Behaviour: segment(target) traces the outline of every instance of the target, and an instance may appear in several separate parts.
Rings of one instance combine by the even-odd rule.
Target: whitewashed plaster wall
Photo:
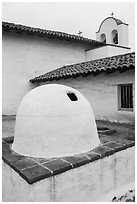
[[[135,174],[135,147],[133,147],[116,153],[112,155],[80,167],[75,169],[70,170],[61,174],[45,179],[30,185],[17,173],[13,169],[3,162],[2,165],[3,176],[2,193],[3,202],[66,202],[103,202],[111,202],[113,197],[123,189],[124,193],[131,188],[134,188]]]
[[[119,44],[125,46],[127,46],[128,48],[129,44],[129,39],[128,26],[124,24],[120,24],[118,27],[119,34],[119,38],[118,41],[119,39]]]
[[[130,49],[128,49],[121,47],[110,45],[106,45],[106,46],[94,49],[87,51],[86,52],[86,61],[94,60],[107,57],[111,57],[116,55],[125,54],[130,52]]]
[[[80,43],[73,43],[69,41],[56,40],[37,37],[33,37],[28,35],[21,34],[3,33],[2,54],[2,62],[3,70],[2,68],[3,85],[2,83],[3,99],[2,103],[3,109],[3,114],[12,115],[16,114],[17,107],[23,96],[35,86],[29,83],[29,79],[52,70],[68,64],[73,64],[78,62],[85,61],[85,50],[89,48],[84,45]]]
[[[134,123],[135,117],[135,109],[132,111],[118,111],[118,107],[117,86],[119,84],[131,83],[135,84],[134,74],[134,70],[129,70],[120,74],[117,70],[113,73],[109,74],[103,73],[96,76],[92,75],[90,75],[86,77],[81,77],[64,79],[56,81],[48,82],[46,83],[57,83],[66,85],[76,89],[79,91],[87,98],[91,105],[96,119],[107,120],[114,122],[127,123]],[[133,102],[134,100],[134,95],[135,97],[134,90],[133,91]],[[43,84],[47,84],[45,83],[40,83],[40,85]]]

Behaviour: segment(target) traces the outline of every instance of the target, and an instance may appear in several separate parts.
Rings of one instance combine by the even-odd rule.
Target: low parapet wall
[[[13,138],[3,138],[3,201],[14,202],[21,202],[25,201],[32,202],[69,202],[78,202],[108,201],[109,197],[105,195],[112,195],[119,189],[121,189],[127,186],[133,185],[135,178],[135,163],[134,158],[135,154],[134,141],[122,139],[114,141],[110,141],[110,139],[98,147],[86,153],[69,157],[47,159],[45,158],[34,158],[26,157],[17,154],[11,150],[11,145],[13,141]]]

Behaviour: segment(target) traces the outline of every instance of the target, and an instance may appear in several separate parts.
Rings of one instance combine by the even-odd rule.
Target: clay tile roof
[[[117,25],[124,24],[120,19],[118,19],[114,18],[117,23]]]
[[[38,28],[31,27],[18,24],[11,23],[7,22],[2,22],[2,30],[8,32],[13,31],[17,33],[24,33],[29,34],[33,36],[35,35],[43,37],[48,37],[48,38],[64,40],[76,42],[87,44],[91,45],[96,47],[105,45],[105,44],[99,41],[94,40],[80,36],[66,33],[62,32],[56,31],[47,30]]]
[[[33,83],[39,82],[50,81],[59,79],[64,78],[79,76],[84,76],[88,75],[92,73],[100,73],[103,71],[111,72],[112,70],[115,71],[118,69],[122,71],[125,70],[133,68],[135,68],[135,52],[131,52],[133,53],[128,53],[126,54],[109,57],[104,58],[90,61],[74,64],[62,67],[58,69],[53,70],[49,72],[34,78],[29,81]]]

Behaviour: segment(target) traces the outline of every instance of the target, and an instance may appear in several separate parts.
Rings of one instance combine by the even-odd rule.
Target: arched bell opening
[[[100,39],[101,42],[106,43],[106,36],[103,32],[103,34],[101,34]]]
[[[112,44],[118,44],[118,34],[117,30],[113,30],[111,34],[111,38]]]

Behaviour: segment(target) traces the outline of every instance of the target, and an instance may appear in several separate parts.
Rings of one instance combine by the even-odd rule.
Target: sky
[[[94,39],[96,38],[95,32],[97,31],[102,21],[107,17],[111,16],[112,11],[114,13],[114,17],[119,19],[124,22],[129,24],[129,47],[131,47],[131,51],[135,51],[135,3],[133,2],[75,2],[2,2],[2,20],[4,21],[36,27],[64,32],[72,34],[78,34],[79,30],[82,31],[82,36]]]

